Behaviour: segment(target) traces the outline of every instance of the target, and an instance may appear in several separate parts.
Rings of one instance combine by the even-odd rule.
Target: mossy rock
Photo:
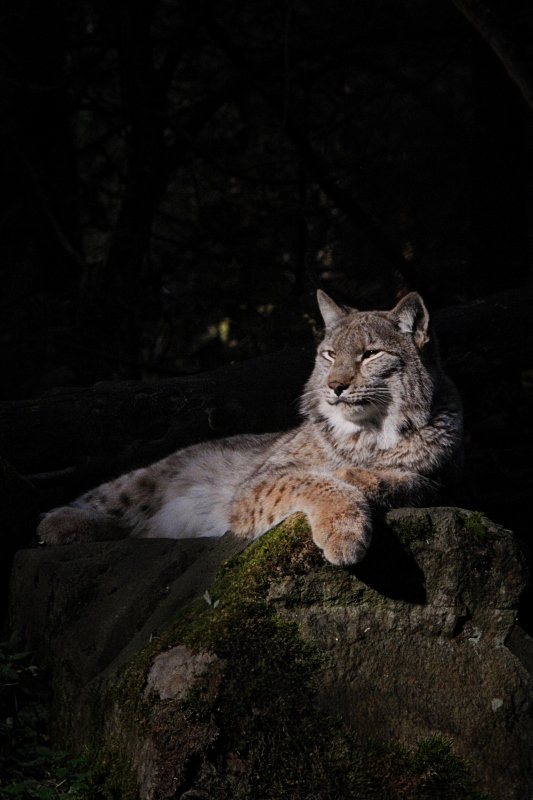
[[[192,554],[154,610],[143,599],[148,583],[140,593],[139,625],[131,643],[108,658],[99,650],[100,674],[80,682],[82,656],[53,655],[63,645],[71,648],[81,617],[70,614],[66,628],[42,645],[55,677],[56,699],[62,710],[55,736],[84,754],[107,796],[123,800],[182,797],[191,800],[355,797],[365,799],[484,798],[488,786],[500,800],[527,800],[533,789],[532,677],[505,645],[514,625],[518,601],[526,579],[525,561],[513,535],[479,516],[474,519],[486,533],[471,529],[472,513],[456,509],[402,509],[377,522],[374,543],[365,562],[351,571],[329,566],[312,542],[305,518],[297,514],[221,565],[213,581],[214,565],[223,560],[224,539]],[[109,574],[97,585],[91,607],[83,611],[84,624],[107,626],[106,619],[116,617],[118,605],[105,614],[101,601],[110,581]],[[129,552],[146,559],[153,542],[107,543],[122,571]],[[43,569],[41,552],[20,561],[21,579],[31,580],[33,570]],[[63,564],[49,580],[57,586],[69,571],[69,547],[64,550]],[[174,542],[162,555],[160,570],[187,545]],[[96,581],[98,546],[85,553]],[[47,570],[62,559],[47,553]],[[136,586],[132,569],[130,587]]]
[[[115,738],[106,749],[86,750],[89,761],[103,772],[118,755],[119,774],[111,769],[111,785],[117,787],[126,778],[120,797],[135,798],[139,783],[145,798],[176,797],[222,799],[231,798],[290,798],[308,800],[331,797],[384,798],[485,798],[463,760],[454,754],[452,744],[439,734],[421,741],[412,749],[370,740],[360,741],[341,720],[319,709],[315,701],[316,685],[325,666],[322,651],[301,636],[299,624],[280,615],[271,599],[272,586],[314,574],[334,578],[344,574],[326,564],[310,540],[308,527],[303,517],[293,517],[222,567],[209,592],[179,613],[173,622],[123,669],[112,690],[115,707],[120,709],[120,730],[135,731],[134,760],[139,781],[123,771],[124,740]],[[188,680],[176,683],[176,673],[187,676]]]

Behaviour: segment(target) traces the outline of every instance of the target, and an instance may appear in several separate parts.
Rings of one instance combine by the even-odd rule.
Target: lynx
[[[296,511],[307,514],[314,541],[331,564],[346,566],[361,561],[371,542],[373,510],[399,505],[420,504],[434,499],[447,473],[454,474],[461,453],[462,411],[456,390],[442,370],[426,307],[417,292],[406,295],[391,312],[364,312],[338,305],[319,289],[317,298],[326,330],[318,349],[314,369],[305,387],[301,402],[303,422],[292,431],[259,435],[240,435],[183,449],[146,468],[138,469],[90,491],[68,506],[57,509],[44,516],[37,533],[45,543],[56,544],[121,538],[126,536],[175,538],[220,536],[229,530],[252,541]]]

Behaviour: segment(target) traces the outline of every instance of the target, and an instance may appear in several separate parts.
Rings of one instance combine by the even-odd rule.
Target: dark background
[[[317,321],[314,294],[319,285],[338,299],[360,308],[389,308],[409,289],[420,289],[430,308],[440,308],[527,283],[530,274],[532,13],[526,0],[459,1],[303,0],[129,2],[125,0],[3,0],[0,31],[0,400],[35,397],[56,386],[88,386],[101,379],[148,378],[194,372],[311,340]]]

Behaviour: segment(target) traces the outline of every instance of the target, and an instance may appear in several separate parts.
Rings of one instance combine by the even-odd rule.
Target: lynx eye
[[[362,356],[362,360],[368,361],[374,359],[383,354],[383,350],[372,349],[368,349],[370,350],[365,351]]]
[[[336,352],[332,350],[325,350],[321,352],[321,354],[326,360],[332,363],[334,362],[336,356]]]

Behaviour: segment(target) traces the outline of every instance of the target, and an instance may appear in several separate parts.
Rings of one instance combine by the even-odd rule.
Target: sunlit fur
[[[55,544],[129,536],[173,538],[219,536],[230,529],[245,538],[256,538],[297,510],[307,514],[314,540],[331,563],[342,565],[353,564],[363,558],[371,541],[372,515],[375,508],[432,501],[446,474],[456,476],[461,450],[462,428],[461,408],[455,389],[441,369],[436,344],[429,328],[429,315],[419,295],[409,294],[390,312],[361,312],[337,305],[321,291],[317,296],[326,327],[312,373],[301,397],[302,424],[290,432],[260,436],[244,435],[188,447],[146,468],[133,471],[82,496],[70,506],[54,510],[42,520],[38,533],[44,541]]]

